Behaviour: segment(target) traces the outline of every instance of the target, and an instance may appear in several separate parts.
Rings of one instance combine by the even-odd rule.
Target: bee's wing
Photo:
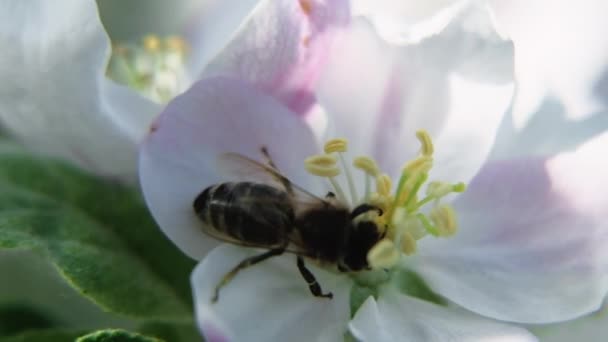
[[[223,153],[218,158],[218,166],[221,171],[233,176],[238,180],[243,181],[250,181],[264,183],[283,189],[291,196],[294,203],[299,205],[325,203],[326,201],[303,188],[292,182],[277,170],[269,165],[263,164],[248,157],[235,153]]]

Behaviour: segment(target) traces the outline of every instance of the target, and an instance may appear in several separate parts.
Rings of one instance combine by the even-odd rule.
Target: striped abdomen
[[[294,211],[289,197],[287,193],[276,188],[263,184],[246,182],[238,183],[224,183],[212,186],[206,189],[198,195],[193,204],[197,216],[211,229],[245,243],[261,246],[272,246],[281,245],[287,242],[287,234],[293,229]]]

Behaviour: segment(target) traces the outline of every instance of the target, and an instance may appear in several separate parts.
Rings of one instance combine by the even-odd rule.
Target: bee
[[[374,245],[384,237],[385,233],[367,213],[374,212],[378,215],[382,215],[382,210],[375,206],[363,203],[351,210],[348,206],[340,202],[331,191],[323,199],[296,185],[278,171],[267,150],[264,146],[261,150],[266,159],[267,165],[239,154],[227,153],[219,157],[223,163],[241,168],[252,178],[257,175],[265,181],[227,182],[210,186],[203,190],[193,201],[194,211],[203,224],[201,225],[204,232],[212,237],[222,241],[238,245],[266,249],[263,253],[244,259],[226,274],[215,288],[212,302],[217,302],[221,288],[234,278],[239,271],[273,257],[288,253],[296,254],[296,266],[307,283],[312,296],[332,299],[332,292],[324,292],[311,271],[306,267],[305,258],[315,262],[323,267],[335,269],[339,272],[355,272],[368,269],[367,254]]]

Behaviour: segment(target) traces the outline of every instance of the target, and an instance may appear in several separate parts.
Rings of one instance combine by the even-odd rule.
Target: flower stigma
[[[187,84],[185,68],[185,60],[188,50],[188,45],[184,40],[176,36],[167,37],[162,39],[154,35],[149,35],[144,37],[139,45],[133,44],[114,44],[111,58],[107,71],[107,76],[118,83],[123,84],[137,91],[147,98],[158,103],[165,103],[187,88]]]
[[[383,214],[376,214],[366,219],[375,221],[378,227],[384,227],[384,238],[374,245],[367,254],[368,264],[372,270],[391,270],[403,255],[408,256],[416,253],[418,241],[428,236],[443,238],[453,236],[458,230],[457,216],[453,207],[440,201],[446,196],[453,193],[462,193],[467,189],[464,183],[449,183],[441,181],[427,181],[433,165],[434,146],[428,131],[420,130],[415,134],[421,145],[419,155],[405,164],[393,190],[394,182],[388,174],[382,173],[375,160],[366,156],[355,157],[351,165],[365,174],[364,192],[362,196],[358,196],[350,169],[347,164],[344,154],[348,149],[348,142],[344,139],[329,140],[324,147],[324,154],[314,155],[305,160],[305,168],[311,174],[328,179],[338,199],[352,208],[364,203],[379,207]],[[348,188],[348,196],[340,184],[340,176],[343,176]],[[426,183],[423,196],[420,191]]]

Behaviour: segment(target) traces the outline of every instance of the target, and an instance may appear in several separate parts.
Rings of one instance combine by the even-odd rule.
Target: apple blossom
[[[137,149],[152,120],[161,110],[165,102],[184,90],[197,78],[220,74],[240,77],[272,92],[296,110],[306,112],[315,104],[310,92],[324,63],[322,51],[332,38],[334,30],[347,18],[348,8],[343,1],[327,2],[326,8],[318,7],[314,12],[306,13],[297,1],[234,2],[231,10],[234,20],[223,20],[221,25],[213,25],[216,21],[204,16],[215,12],[213,8],[225,9],[222,2],[206,2],[203,15],[190,28],[190,40],[173,37],[164,38],[151,35],[144,38],[141,46],[130,44],[114,44],[113,49],[99,17],[95,0],[67,0],[57,4],[39,0],[25,2],[9,0],[0,3],[0,46],[4,52],[0,64],[0,76],[7,81],[0,88],[0,125],[34,150],[69,160],[99,174],[127,179],[135,178]],[[270,58],[274,64],[272,72],[245,67],[243,56],[255,53],[258,58]],[[240,27],[242,18],[257,12],[275,12],[266,23],[250,20],[248,26]],[[281,30],[274,35],[259,35],[252,29],[281,24]],[[197,38],[204,37],[204,44],[198,44]],[[266,48],[251,51],[256,46]],[[305,37],[307,44],[300,44]]]
[[[487,13],[474,6],[464,6],[436,34],[423,38],[415,45],[394,45],[381,38],[366,19],[351,17],[343,31],[327,47],[327,66],[313,86],[326,125],[311,125],[310,115],[268,87],[255,86],[232,74],[222,73],[209,76],[172,101],[153,125],[140,153],[140,176],[143,192],[153,215],[167,236],[190,256],[202,260],[192,276],[199,326],[209,340],[340,340],[347,331],[357,339],[373,341],[412,340],[535,340],[533,335],[521,328],[504,322],[547,323],[572,319],[599,308],[607,288],[604,222],[606,218],[605,180],[599,175],[607,169],[604,160],[593,157],[606,146],[605,136],[585,137],[574,152],[555,142],[551,154],[512,152],[507,159],[490,155],[502,117],[512,96],[510,44],[492,33]],[[404,161],[432,155],[432,167],[414,168],[424,179],[444,181],[426,187],[430,200],[414,196],[410,207],[418,208],[443,196],[446,205],[420,212],[419,221],[397,215],[388,218],[397,231],[391,240],[368,255],[369,260],[390,270],[366,275],[338,274],[310,266],[324,290],[334,293],[333,300],[312,297],[296,270],[294,256],[276,257],[239,273],[223,290],[219,303],[210,303],[214,288],[227,270],[257,251],[235,246],[225,246],[203,234],[191,204],[194,199],[207,186],[229,180],[229,175],[219,173],[214,164],[219,153],[235,152],[260,160],[259,147],[267,146],[279,170],[301,186],[321,196],[330,189],[307,172],[304,161],[322,150],[320,142],[332,137],[346,137],[348,157],[369,156],[389,178],[398,181]],[[369,194],[365,173],[350,171],[355,190],[343,183],[344,202],[355,204],[360,194]],[[402,275],[418,275],[442,300],[415,292]],[[252,64],[236,63],[246,75],[272,66],[273,54]],[[362,287],[375,294],[352,305]],[[268,22],[261,10],[250,31]],[[452,190],[462,191],[459,181],[468,184],[466,193],[447,195]],[[348,165],[339,166],[346,179]]]

